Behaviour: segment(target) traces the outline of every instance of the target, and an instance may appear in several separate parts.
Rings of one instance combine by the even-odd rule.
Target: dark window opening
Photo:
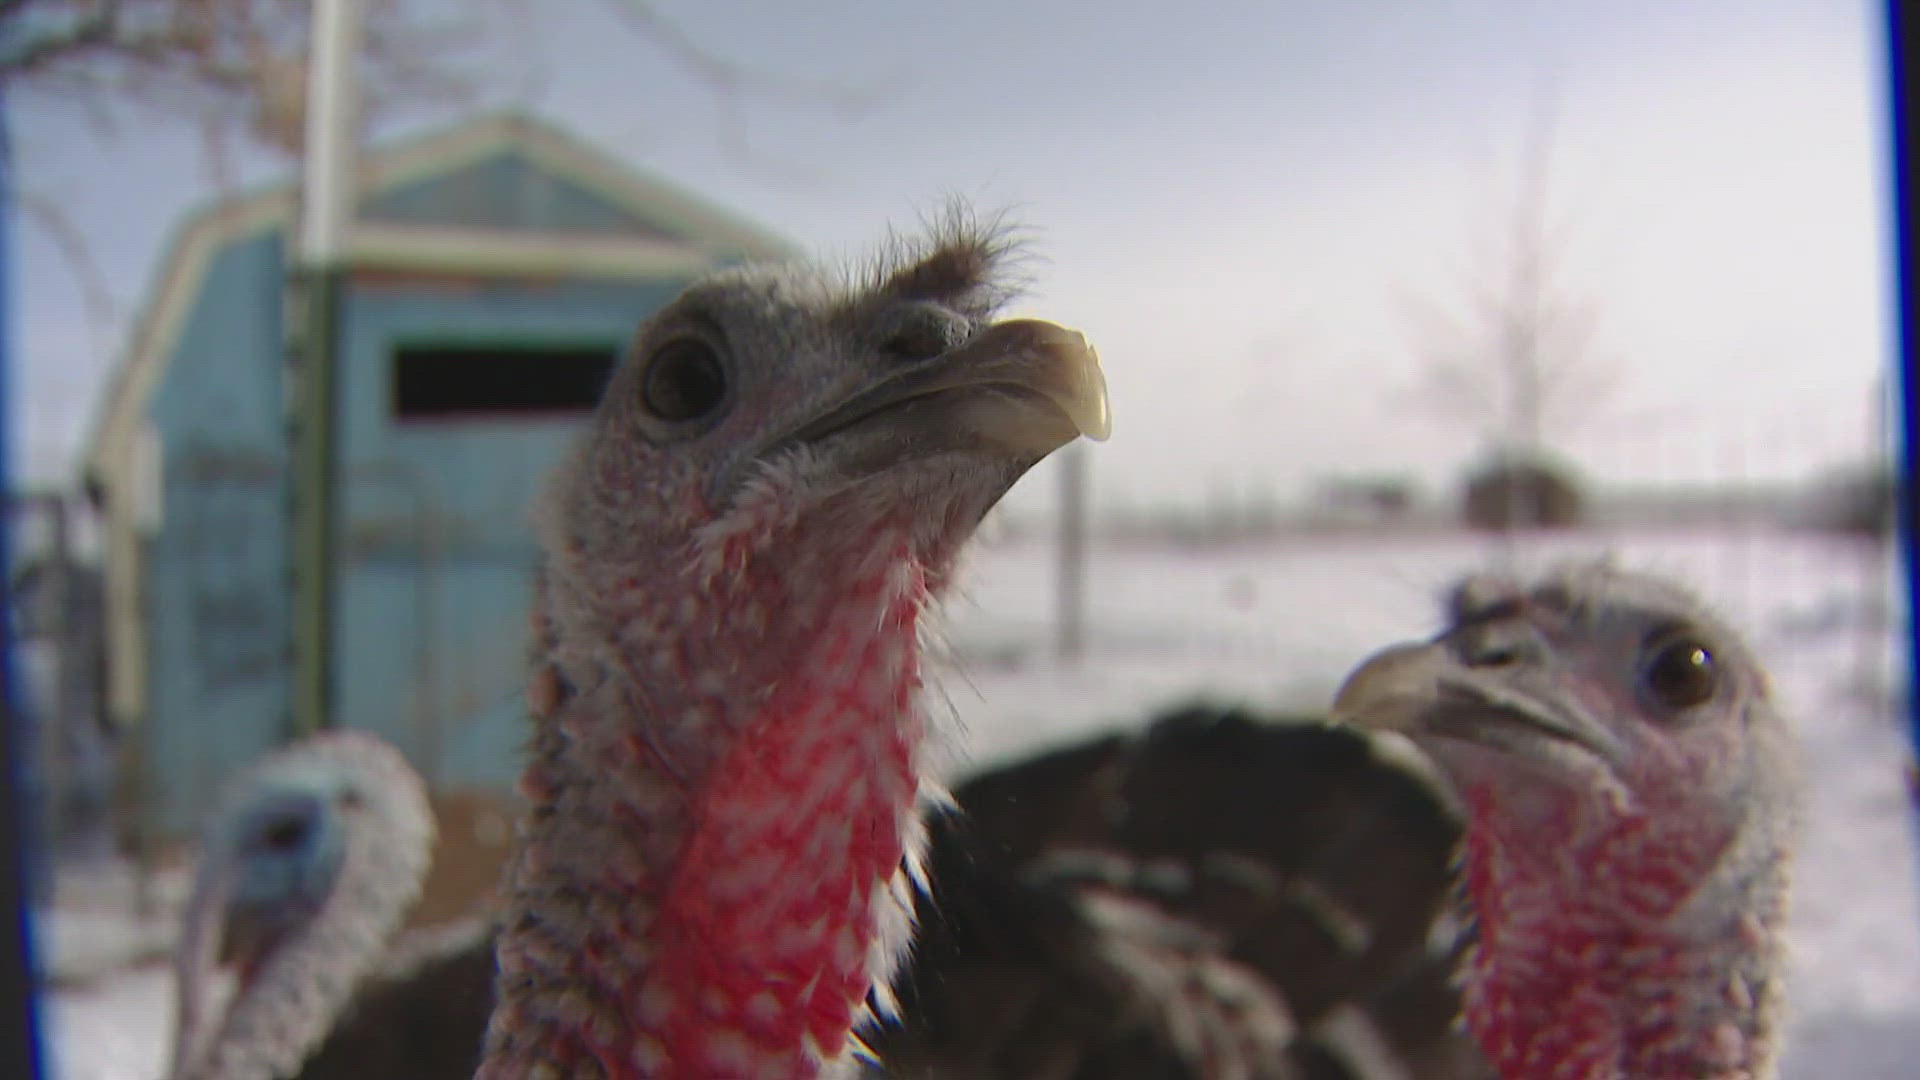
[[[393,352],[392,383],[394,415],[401,420],[421,420],[524,416],[561,416],[589,411],[597,404],[616,358],[617,348],[605,345],[555,344],[439,344],[398,346]]]

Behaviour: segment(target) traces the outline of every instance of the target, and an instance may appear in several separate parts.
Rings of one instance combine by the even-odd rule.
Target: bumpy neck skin
[[[818,538],[765,519],[751,529],[706,541],[685,566],[636,565],[628,575],[565,551],[550,561],[535,626],[541,644],[532,697],[537,732],[523,786],[532,806],[521,852],[509,873],[511,917],[500,934],[498,996],[480,1076],[492,1080],[531,1077],[809,1077],[849,1067],[850,1033],[871,987],[884,983],[908,937],[908,901],[901,863],[917,858],[920,825],[914,812],[921,738],[919,624],[938,577],[898,529],[817,530]]]
[[[1480,935],[1464,978],[1466,1021],[1501,1076],[1513,1080],[1627,1080],[1646,1076],[1754,1080],[1774,1076],[1775,1036],[1782,998],[1779,945],[1788,882],[1784,856],[1759,844],[1765,830],[1690,828],[1658,813],[1612,813],[1597,831],[1572,808],[1534,819],[1522,830],[1494,809],[1487,790],[1468,788],[1467,800],[1474,819],[1465,854],[1464,881]],[[1590,887],[1570,891],[1567,880],[1587,881]]]

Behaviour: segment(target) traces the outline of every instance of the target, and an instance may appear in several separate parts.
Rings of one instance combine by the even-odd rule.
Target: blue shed
[[[502,115],[366,155],[341,307],[334,652],[335,721],[392,738],[437,786],[499,788],[511,785],[524,732],[522,674],[534,545],[528,515],[540,483],[592,406],[614,357],[638,323],[699,274],[730,261],[791,258],[789,243],[528,117]],[[293,682],[286,286],[297,193],[291,184],[216,203],[187,220],[165,258],[92,434],[85,470],[105,520],[109,713],[132,740],[131,776],[149,827],[166,835],[195,825],[224,777],[288,736]]]

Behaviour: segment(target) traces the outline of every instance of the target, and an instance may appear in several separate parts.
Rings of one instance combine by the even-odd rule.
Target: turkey
[[[492,923],[471,915],[408,931],[405,924],[421,919],[429,861],[437,862],[433,806],[418,777],[397,750],[370,734],[344,730],[322,733],[271,755],[238,777],[209,824],[195,873],[176,958],[177,1003],[173,1061],[166,1075],[177,1080],[278,1080],[288,1077],[370,1080],[471,1077],[478,1063],[480,1038],[492,1006]],[[220,1023],[205,1017],[218,992],[217,965],[237,972]]]
[[[899,1077],[1244,1077],[1466,1080],[1495,1076],[1475,1042],[1453,1025],[1462,1003],[1451,982],[1465,977],[1470,1026],[1487,1044],[1506,1076],[1765,1075],[1780,998],[1776,938],[1795,788],[1784,730],[1753,659],[1721,622],[1668,584],[1601,566],[1563,571],[1529,590],[1479,577],[1459,585],[1447,606],[1452,627],[1433,644],[1391,649],[1354,673],[1335,707],[1341,716],[1413,736],[1446,776],[1396,736],[1208,704],[1175,709],[1135,732],[1098,737],[979,773],[954,789],[955,809],[930,815],[929,890],[917,893],[919,936],[898,985],[901,1016],[863,1029],[879,1060],[871,1074]],[[1650,724],[1657,701],[1698,698],[1678,721],[1690,729],[1740,715],[1747,728],[1746,778],[1719,777],[1723,790],[1748,793],[1745,817],[1688,904],[1736,916],[1732,954],[1715,958],[1726,934],[1668,944],[1669,974],[1698,959],[1723,966],[1721,1016],[1754,1052],[1743,1065],[1637,1056],[1601,1062],[1571,1057],[1519,1026],[1489,1027],[1487,1000],[1515,948],[1540,943],[1500,933],[1510,907],[1469,906],[1483,944],[1466,965],[1468,924],[1449,916],[1450,862],[1470,810],[1468,897],[1495,896],[1502,879],[1485,831],[1512,793],[1559,777],[1457,741],[1487,722],[1457,709],[1484,700],[1530,713],[1496,715],[1489,746],[1513,755],[1532,748],[1525,717],[1608,716],[1607,703],[1634,702],[1615,722]],[[461,1066],[403,1056],[449,998],[468,1005],[444,1042],[472,1048],[479,1038],[488,946],[478,938],[418,979],[379,981],[330,1039],[327,1051],[362,1064],[312,1076],[462,1076]],[[1542,1006],[1526,1022],[1572,1015],[1564,988],[1530,987]],[[1571,747],[1545,745],[1546,765],[1603,780]],[[1630,911],[1596,881],[1560,887],[1616,914]],[[1627,987],[1612,1016],[1660,1015]],[[1605,825],[1613,853],[1643,855],[1619,840],[1653,833]],[[1646,1040],[1626,1025],[1622,1049]],[[1599,874],[1632,866],[1589,861]]]
[[[1080,434],[1106,435],[1106,390],[1093,354],[1080,335],[1034,320],[994,321],[1011,294],[1008,234],[955,215],[856,274],[792,266],[731,268],[694,284],[640,328],[577,451],[558,471],[539,523],[545,558],[535,613],[534,734],[521,788],[530,805],[504,884],[495,1003],[477,1076],[492,1080],[575,1077],[847,1075],[858,1055],[852,1029],[907,945],[924,776],[921,629],[980,519],[1034,463]]]
[[[176,956],[177,1011],[169,1076],[179,1080],[262,1080],[291,1075],[323,1037],[364,979],[378,966],[386,946],[417,897],[428,866],[434,830],[423,784],[397,750],[369,734],[343,731],[320,734],[268,757],[237,779],[204,839]],[[231,966],[235,982],[227,1007],[212,1016],[217,966]]]
[[[1706,1077],[1751,1080],[1774,1075],[1783,998],[1782,941],[1800,785],[1789,728],[1771,700],[1767,675],[1733,630],[1684,590],[1652,576],[1596,562],[1564,568],[1528,586],[1496,577],[1469,577],[1451,595],[1447,629],[1431,642],[1389,648],[1358,667],[1339,694],[1335,712],[1366,727],[1404,731],[1449,775],[1469,814],[1462,877],[1478,935],[1462,972],[1466,1022],[1504,1078]]]
[[[1140,731],[1102,736],[978,773],[955,788],[953,809],[931,812],[926,886],[916,892],[918,936],[898,983],[900,1017],[871,1020],[861,1031],[875,1052],[872,1076],[1209,1080],[1262,1077],[1325,1080],[1483,1080],[1491,1074],[1473,1043],[1453,1023],[1460,1006],[1451,982],[1461,940],[1459,925],[1446,917],[1452,855],[1461,829],[1443,785],[1397,743],[1309,718],[1267,716],[1245,708],[1195,704],[1166,711]],[[395,961],[369,983],[301,1075],[304,1080],[443,1080],[470,1075],[491,998],[491,940],[464,931]]]
[[[1046,322],[992,320],[1011,295],[1009,234],[954,213],[922,240],[899,242],[863,274],[791,268],[734,268],[697,283],[642,327],[577,453],[557,476],[540,526],[547,554],[535,609],[534,746],[521,788],[530,805],[496,925],[463,927],[382,951],[419,884],[418,870],[390,874],[377,917],[349,941],[318,916],[364,901],[346,877],[293,882],[260,843],[234,853],[291,904],[269,905],[275,944],[324,936],[336,953],[304,973],[327,992],[296,994],[274,1015],[285,1031],[240,1024],[215,1044],[250,1055],[244,1067],[208,1066],[193,1023],[182,1035],[182,1076],[291,1076],[336,1016],[345,1016],[300,1075],[470,1075],[504,1076],[803,1075],[853,1068],[852,1025],[904,946],[921,827],[919,627],[979,519],[1032,464],[1079,434],[1106,435],[1105,383],[1083,338]],[[324,838],[350,825],[342,806],[312,801],[299,827]],[[244,974],[231,1016],[252,1015],[270,1002]],[[428,1029],[448,1034],[423,1056],[416,1037]],[[302,849],[279,862],[326,862]],[[485,1041],[473,1026],[492,1010]]]
[[[413,932],[399,940],[384,963],[361,984],[353,1000],[299,1070],[285,1075],[301,1080],[470,1080],[479,1065],[482,1039],[493,1006],[494,960],[494,923],[488,919],[470,918]]]
[[[1474,1046],[1453,1025],[1459,1002],[1451,984],[1461,929],[1447,917],[1451,858],[1461,827],[1441,781],[1399,745],[1310,717],[1286,717],[1202,702],[1166,711],[1141,730],[1099,737],[979,774],[956,788],[957,812],[935,820],[913,961],[900,980],[901,1017],[870,1036],[887,1075],[902,1078],[1289,1080],[1480,1080],[1491,1075]]]

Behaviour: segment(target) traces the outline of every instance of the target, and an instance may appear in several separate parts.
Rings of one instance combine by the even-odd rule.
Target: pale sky
[[[1624,481],[1799,477],[1865,451],[1875,377],[1890,356],[1879,7],[1864,0],[1380,0],[1160,4],[1003,0],[965,4],[660,2],[695,41],[754,70],[867,92],[872,105],[849,116],[797,86],[747,91],[730,125],[703,84],[606,15],[606,0],[493,0],[498,46],[486,103],[523,106],[827,255],[857,253],[954,193],[1014,210],[1038,235],[1038,289],[1021,310],[1081,327],[1099,347],[1111,384],[1116,434],[1091,455],[1100,499],[1138,503],[1268,488],[1285,497],[1316,475],[1386,470],[1447,484],[1483,440],[1421,402],[1410,298],[1458,307],[1486,221],[1499,213],[1535,105],[1553,103],[1552,200],[1567,231],[1558,269],[1596,311],[1594,354],[1614,366],[1616,388],[1557,441],[1595,476]],[[47,94],[16,93],[10,104],[24,186],[78,224],[114,302],[110,319],[92,318],[52,235],[27,219],[14,230],[22,467],[38,480],[66,471],[173,223],[219,189],[194,131],[133,112],[111,133]],[[282,164],[256,153],[226,169],[228,182],[269,178]]]

